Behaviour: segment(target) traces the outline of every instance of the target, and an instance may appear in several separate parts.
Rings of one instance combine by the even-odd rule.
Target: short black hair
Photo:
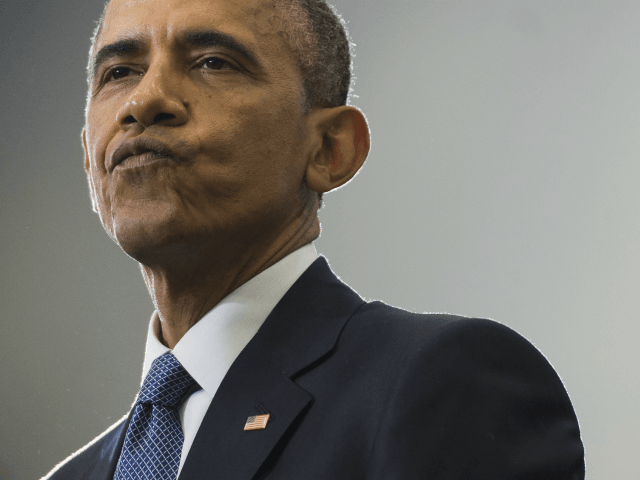
[[[334,8],[324,0],[271,0],[271,6],[275,9],[277,17],[284,25],[282,32],[297,61],[302,74],[305,97],[305,112],[317,108],[330,108],[346,105],[351,94],[353,45],[350,41],[345,21]],[[100,33],[109,2],[107,1],[92,37],[89,55],[89,64],[87,68],[89,86],[94,79],[91,64],[94,53],[96,40]],[[322,194],[318,194],[320,209],[322,205]]]
[[[271,0],[278,14],[285,27],[284,32],[287,42],[294,54],[302,73],[308,109],[334,107],[346,105],[351,89],[352,65],[352,44],[349,40],[345,22],[335,9],[324,0]]]

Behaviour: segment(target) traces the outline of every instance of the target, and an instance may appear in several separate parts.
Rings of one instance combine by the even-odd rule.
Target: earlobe
[[[92,206],[94,212],[98,213],[95,197],[95,193],[91,177],[90,168],[89,152],[87,143],[86,134],[86,127],[82,129],[81,135],[84,153],[85,160],[84,161],[84,166],[87,176],[88,183],[90,191],[90,195]]]
[[[360,169],[367,157],[370,147],[370,133],[364,114],[356,108],[351,106],[343,106],[332,108],[322,109],[314,113],[313,124],[317,140],[316,149],[312,153],[310,160],[307,165],[306,180],[310,188],[319,193],[323,193],[336,189],[350,181]]]

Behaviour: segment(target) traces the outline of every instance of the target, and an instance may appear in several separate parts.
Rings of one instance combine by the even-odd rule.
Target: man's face
[[[300,188],[305,171],[306,128],[301,74],[265,0],[113,0],[108,8],[101,33],[96,42],[94,58],[102,58],[90,89],[83,141],[93,201],[106,231],[128,254],[142,262],[148,252],[177,247],[215,246],[269,239],[301,213]],[[231,38],[246,48],[248,56],[225,40]]]

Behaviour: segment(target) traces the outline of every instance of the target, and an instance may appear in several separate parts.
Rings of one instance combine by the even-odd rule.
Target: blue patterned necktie
[[[176,480],[184,440],[177,408],[195,381],[184,368],[172,353],[167,353],[155,359],[144,381],[136,402],[133,416],[127,430],[121,455],[116,469],[114,480]]]

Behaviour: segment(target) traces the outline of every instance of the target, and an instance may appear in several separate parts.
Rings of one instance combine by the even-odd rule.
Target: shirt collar
[[[283,296],[308,267],[317,259],[318,255],[313,244],[308,244],[290,254],[242,285],[222,300],[193,326],[187,332],[175,346],[173,353],[183,366],[212,399],[233,362],[255,334],[270,313]],[[154,311],[150,322],[147,337],[142,379],[144,380],[154,360],[158,357],[171,350],[160,342],[160,323],[158,312]]]

